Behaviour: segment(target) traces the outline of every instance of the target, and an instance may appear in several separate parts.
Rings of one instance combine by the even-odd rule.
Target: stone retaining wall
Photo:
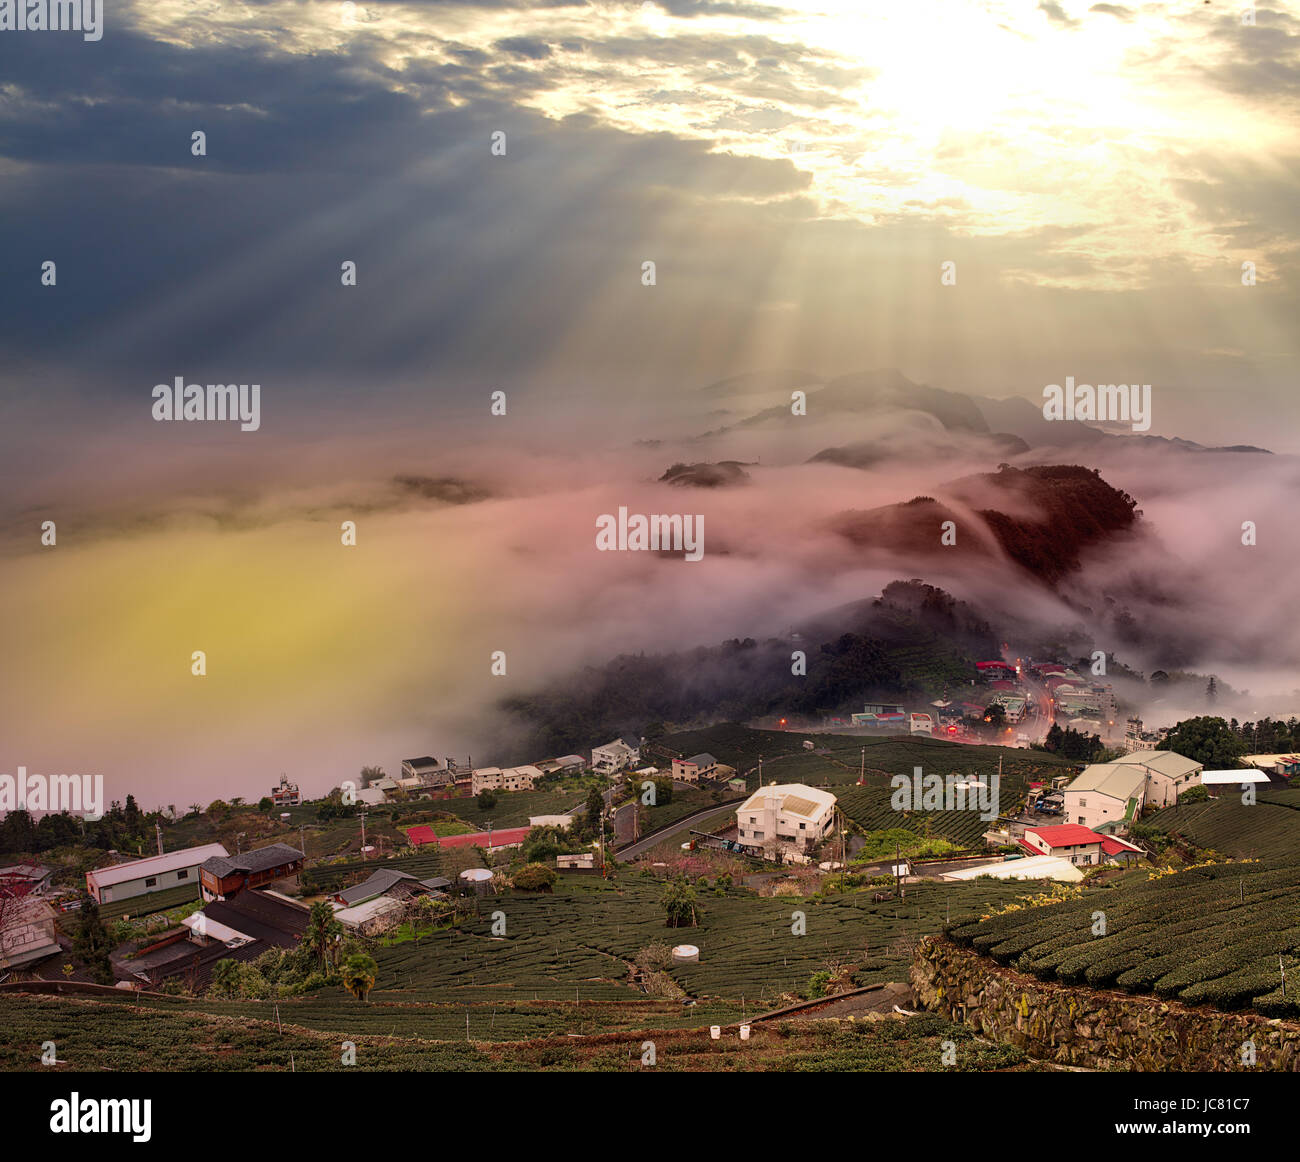
[[[1032,1057],[1066,1065],[1115,1070],[1222,1072],[1300,1071],[1300,1025],[1249,1013],[1231,1013],[1112,990],[1097,990],[1044,981],[1014,971],[938,936],[922,939],[909,975],[918,1005],[964,1025],[992,1040],[1019,1046]],[[1243,1045],[1254,1042],[1255,1065],[1243,1065]]]

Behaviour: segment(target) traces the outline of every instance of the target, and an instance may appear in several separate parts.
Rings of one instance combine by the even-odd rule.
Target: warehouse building
[[[148,858],[113,865],[86,873],[87,891],[95,901],[101,904],[119,901],[188,884],[198,886],[199,868],[207,859],[227,857],[227,850],[222,844],[212,843]]]

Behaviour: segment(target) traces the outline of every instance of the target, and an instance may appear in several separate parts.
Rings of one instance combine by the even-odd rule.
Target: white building
[[[299,786],[289,781],[286,774],[282,773],[280,777],[279,785],[272,788],[270,796],[274,807],[295,806],[300,806],[302,801]]]
[[[1095,830],[1108,823],[1111,827],[1136,819],[1145,800],[1146,776],[1144,769],[1128,764],[1091,764],[1064,789],[1064,813],[1066,821]]]
[[[641,761],[639,746],[633,746],[628,740],[616,739],[610,743],[593,748],[591,766],[596,772],[608,775],[615,773]]]
[[[739,842],[746,845],[769,848],[775,845],[779,851],[805,854],[828,836],[833,827],[836,798],[828,792],[799,784],[773,784],[756,790],[736,811]]]
[[[213,857],[228,857],[228,851],[222,844],[212,843],[139,860],[114,865],[86,873],[87,891],[100,905],[188,884],[193,885],[197,897],[199,881],[198,868],[206,860]]]
[[[1145,804],[1160,807],[1172,805],[1180,792],[1198,784],[1202,764],[1171,751],[1134,751],[1110,763],[1089,765],[1065,790],[1065,821],[1097,830],[1107,824],[1113,827],[1135,820]]]
[[[498,790],[511,791],[532,790],[536,780],[542,777],[543,771],[535,765],[525,765],[512,768],[489,767],[474,769],[471,778],[471,793],[476,795],[485,790]]]

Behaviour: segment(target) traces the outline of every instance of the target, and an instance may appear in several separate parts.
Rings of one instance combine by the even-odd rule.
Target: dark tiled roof
[[[268,945],[256,939],[250,943],[233,949],[217,943],[201,948],[187,941],[176,945],[177,953],[174,959],[149,971],[150,982],[157,984],[167,979],[176,978],[192,981],[197,991],[204,991],[211,983],[213,966],[220,960],[229,959],[245,963],[251,962],[268,949]]]
[[[309,914],[306,909],[257,891],[244,891],[225,901],[215,901],[206,905],[203,910],[209,918],[268,945],[286,948],[295,947],[307,927]]]
[[[415,882],[416,877],[395,869],[379,869],[364,881],[335,894],[350,906],[382,894],[398,883],[405,881]]]
[[[258,872],[304,859],[303,853],[285,844],[277,843],[265,847],[231,856],[222,857],[214,856],[204,861],[201,868],[223,878],[235,872]]]

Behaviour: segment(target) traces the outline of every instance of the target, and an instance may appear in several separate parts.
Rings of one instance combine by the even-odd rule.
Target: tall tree
[[[1232,732],[1223,717],[1201,716],[1177,723],[1169,733],[1164,744],[1165,748],[1201,763],[1209,769],[1234,769],[1240,756],[1247,752],[1247,743]]]
[[[593,830],[599,827],[604,810],[605,804],[602,793],[597,788],[593,788],[589,791],[586,801],[586,808],[589,820]]]
[[[684,875],[678,874],[666,884],[665,889],[661,896],[661,904],[665,910],[668,927],[695,926],[698,920],[697,897],[694,887],[689,884]]]
[[[82,899],[73,941],[73,955],[99,984],[113,984],[114,976],[109,956],[112,944],[108,931],[99,913],[99,906],[87,893]]]

